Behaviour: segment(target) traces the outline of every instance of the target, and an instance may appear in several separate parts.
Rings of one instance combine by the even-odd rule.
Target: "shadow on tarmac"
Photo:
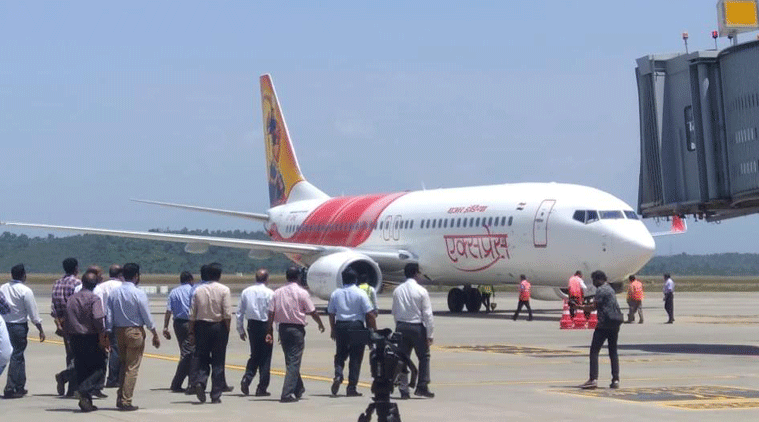
[[[618,349],[623,350],[638,350],[653,353],[693,354],[727,355],[746,356],[759,356],[759,347],[755,346],[747,345],[717,344],[699,344],[685,343],[683,344],[622,344],[618,345]]]

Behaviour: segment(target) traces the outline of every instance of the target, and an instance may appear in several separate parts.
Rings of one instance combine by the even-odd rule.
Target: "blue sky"
[[[2,163],[0,220],[141,230],[159,228],[261,229],[244,221],[131,203],[131,197],[260,212],[268,205],[258,85],[258,75],[271,72],[302,169],[309,181],[333,195],[529,181],[581,183],[607,191],[636,207],[639,157],[638,109],[634,60],[647,54],[684,51],[680,33],[689,30],[691,50],[713,48],[710,32],[716,28],[716,0],[621,2],[597,1],[483,2],[266,2],[6,2],[0,3],[0,155]],[[658,253],[759,252],[753,235],[759,227],[759,217],[751,216],[716,224],[692,223],[686,235],[657,239]]]

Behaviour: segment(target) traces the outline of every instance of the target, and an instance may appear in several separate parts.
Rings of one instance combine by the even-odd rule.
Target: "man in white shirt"
[[[249,395],[249,387],[258,370],[259,374],[259,382],[254,396],[271,396],[267,391],[270,380],[270,368],[273,344],[266,342],[268,311],[274,292],[266,286],[269,275],[267,269],[259,269],[256,273],[256,284],[250,286],[243,290],[238,307],[237,318],[237,330],[242,341],[246,341],[246,332],[243,324],[247,319],[247,336],[250,346],[250,354],[241,383],[241,390],[245,395]]]
[[[26,273],[23,264],[18,264],[11,269],[12,281],[0,286],[0,291],[8,303],[11,311],[3,316],[13,349],[8,367],[7,382],[4,391],[4,398],[22,398],[27,392],[25,386],[26,380],[24,352],[27,345],[28,324],[27,319],[31,320],[38,329],[40,342],[44,342],[45,337],[33,292],[24,283],[26,279]]]
[[[396,323],[396,332],[402,333],[403,339],[401,346],[401,351],[408,355],[413,347],[418,360],[419,378],[415,395],[431,398],[435,395],[427,389],[430,381],[430,351],[429,347],[433,342],[433,331],[434,327],[433,316],[430,299],[427,290],[418,283],[423,277],[418,264],[410,263],[405,266],[404,271],[407,280],[396,288],[393,293],[392,313]],[[410,397],[408,389],[408,377],[404,375],[401,380],[400,390],[402,400]]]
[[[105,311],[108,312],[107,301],[109,296],[112,291],[122,286],[123,280],[122,269],[121,265],[114,264],[109,267],[109,280],[99,283],[92,292],[100,298]],[[111,331],[108,334],[110,345],[110,350],[108,360],[108,374],[104,388],[114,388],[118,387],[118,380],[120,367],[119,362],[119,358],[117,342],[115,332]]]
[[[674,282],[671,277],[669,273],[665,273],[663,276],[665,282],[663,287],[664,303],[664,307],[668,315],[668,319],[667,324],[672,324],[674,321],[674,307],[673,303],[674,299]]]

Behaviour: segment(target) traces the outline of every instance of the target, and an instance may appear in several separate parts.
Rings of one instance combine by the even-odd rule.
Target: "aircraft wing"
[[[237,211],[226,210],[188,205],[138,199],[131,199],[132,201],[142,203],[187,210],[211,213],[234,217],[250,219],[264,222],[268,221],[268,214],[253,213]]]
[[[141,239],[167,241],[182,243],[187,243],[187,252],[204,252],[203,248],[209,245],[242,249],[267,251],[279,253],[285,253],[307,255],[313,255],[328,252],[327,248],[317,245],[246,239],[215,237],[191,235],[151,232],[128,231],[51,225],[11,222],[0,222],[0,225],[71,232],[86,234],[92,234]]]

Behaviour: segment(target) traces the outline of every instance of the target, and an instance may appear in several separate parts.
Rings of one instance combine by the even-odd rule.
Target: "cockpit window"
[[[622,211],[616,210],[612,210],[610,211],[599,211],[600,217],[602,219],[624,219],[624,215],[623,215]]]
[[[629,219],[634,220],[638,220],[638,218],[637,214],[633,211],[624,211],[624,213],[628,220]]]
[[[583,210],[578,210],[574,212],[573,219],[582,223],[586,222],[585,221],[585,213],[587,213]]]
[[[598,220],[598,212],[595,210],[587,210],[586,213],[586,224],[591,223]]]

